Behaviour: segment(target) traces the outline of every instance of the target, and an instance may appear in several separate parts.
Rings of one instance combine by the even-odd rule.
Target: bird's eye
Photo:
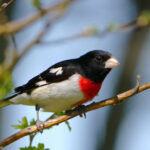
[[[101,63],[102,61],[102,57],[101,56],[97,56],[96,59],[97,62]]]

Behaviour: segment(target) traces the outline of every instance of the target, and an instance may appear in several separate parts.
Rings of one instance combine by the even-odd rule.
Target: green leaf
[[[35,125],[36,125],[36,123],[35,119],[32,119],[30,122],[30,126]]]
[[[56,117],[61,116],[66,114],[66,112],[56,112],[58,113],[54,113],[54,114]]]
[[[90,27],[86,28],[84,32],[88,34],[89,35],[94,35],[98,33],[98,28],[97,27],[93,25],[94,26],[88,26]]]
[[[55,118],[59,116],[65,115],[67,113],[65,112],[58,112],[60,113],[55,113],[53,114],[53,118]],[[71,131],[71,127],[68,121],[63,122],[66,124],[69,130],[70,131]]]
[[[71,127],[68,121],[65,121],[65,123],[67,126],[69,130],[70,131],[71,131]]]
[[[41,1],[39,0],[33,0],[33,5],[38,8],[40,8],[41,4]]]
[[[23,129],[29,126],[35,125],[36,123],[35,119],[32,119],[29,124],[28,121],[26,117],[23,117],[21,122],[20,119],[18,122],[20,123],[17,125],[12,125],[12,127],[14,127],[16,129]]]
[[[146,10],[142,12],[141,15],[144,16],[149,20],[150,20],[150,11],[148,10]]]
[[[12,125],[12,127],[14,127],[16,129],[23,129],[29,126],[28,122],[26,117],[23,117],[21,122],[20,119],[18,122],[20,123],[17,125]]]
[[[141,26],[146,26],[150,25],[150,11],[146,10],[142,12],[138,18],[138,24]]]
[[[40,150],[44,150],[44,144],[40,144],[39,142],[38,147]]]
[[[36,150],[49,150],[49,148],[44,149],[46,148],[44,148],[44,144],[40,143],[38,145],[38,149]]]
[[[107,29],[110,31],[114,31],[117,30],[118,26],[116,23],[112,23],[110,24],[109,25]]]
[[[11,90],[13,85],[11,72],[10,71],[6,71],[8,72],[5,72],[1,78],[0,83],[0,100],[4,98]],[[3,70],[3,69],[1,65],[0,66],[0,74]]]
[[[20,150],[36,150],[36,147],[28,146],[30,147],[20,148]]]
[[[26,147],[24,148],[20,148],[20,150],[49,150],[49,148],[44,148],[44,144],[40,143],[39,143],[37,147],[33,146]]]

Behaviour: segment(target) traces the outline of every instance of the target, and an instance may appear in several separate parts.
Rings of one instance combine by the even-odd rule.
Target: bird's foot
[[[80,105],[76,107],[75,110],[77,110],[79,113],[80,117],[83,117],[83,115],[85,119],[86,117],[86,106],[84,105]]]
[[[41,134],[43,132],[44,124],[44,122],[43,122],[38,119],[37,121],[36,119],[36,125],[38,129],[40,132]]]

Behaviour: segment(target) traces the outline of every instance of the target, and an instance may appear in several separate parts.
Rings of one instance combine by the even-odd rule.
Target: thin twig
[[[10,35],[13,43],[14,45],[15,50],[17,51],[17,46],[14,34],[12,32]]]
[[[0,35],[3,34],[7,34],[18,31],[19,30],[20,30],[25,27],[31,24],[36,21],[40,18],[48,13],[55,11],[56,11],[65,7],[69,5],[73,0],[66,0],[64,1],[59,3],[53,6],[49,6],[46,8],[41,8],[40,11],[37,12],[29,15],[30,16],[22,18],[19,20],[10,22],[0,25]]]
[[[138,75],[137,78],[137,82],[135,88],[131,89],[127,91],[117,95],[117,96],[107,99],[104,100],[96,103],[93,103],[89,105],[85,106],[84,110],[83,108],[83,113],[87,112],[100,108],[107,106],[117,104],[115,103],[121,102],[132,96],[141,92],[145,90],[150,88],[150,82],[144,84],[140,86],[139,85],[140,81],[140,77]],[[38,132],[37,126],[35,125],[26,128],[16,133],[5,139],[0,142],[0,147],[4,147],[10,144],[23,137],[31,134],[34,133]],[[45,129],[48,128],[68,120],[77,116],[81,114],[81,110],[79,113],[79,111],[75,109],[66,114],[56,118],[48,120],[44,123],[44,127],[41,128]]]
[[[139,27],[138,21],[137,23],[138,17],[137,19],[132,21],[127,24],[119,26],[118,29],[123,30],[124,29],[128,29],[136,27]]]
[[[59,18],[63,16],[65,11],[66,11],[67,7],[67,4],[66,6],[59,10],[60,11],[56,14],[57,15],[53,17],[46,25],[43,29],[36,37],[36,38],[31,41],[24,49],[20,50],[21,52],[20,54],[16,54],[11,63],[6,67],[4,67],[4,68],[0,74],[0,81],[2,77],[5,72],[10,71],[11,71],[20,59],[31,49],[34,45],[40,41],[47,32],[49,27],[50,27],[50,25],[54,24]],[[16,49],[12,50],[15,52],[16,52]],[[3,64],[5,64],[4,62]]]
[[[82,31],[76,34],[66,37],[61,38],[56,40],[50,41],[41,41],[37,44],[59,44],[64,42],[68,42],[76,39],[88,37],[92,36],[97,35],[97,31],[95,29],[89,28],[87,29]],[[102,32],[101,33],[102,35]]]
[[[42,36],[41,35],[43,31],[35,38],[36,39],[32,41],[24,48],[25,49],[20,51],[23,52],[19,55],[17,56],[19,57],[14,57],[14,58],[11,64],[5,68],[3,70],[1,74],[0,75],[0,80],[2,76],[6,71],[11,71],[16,64],[29,49],[37,43],[44,44],[53,44],[70,41],[73,40],[80,38],[88,37],[90,36],[94,36],[99,38],[104,36],[112,32],[123,31],[126,29],[134,28],[136,27],[140,27],[137,22],[138,18],[137,19],[130,22],[126,24],[118,26],[118,27],[112,30],[111,30],[108,28],[104,29],[106,30],[100,31],[100,32],[92,28],[89,28],[77,34],[64,38],[58,39],[59,40],[49,41],[41,41]],[[61,8],[57,17],[56,18],[62,17],[61,16],[64,12],[64,11],[67,7],[70,4],[66,2],[64,7]],[[54,16],[54,20],[56,20],[55,18]],[[52,9],[54,6],[51,8]]]
[[[8,8],[8,4],[9,5],[16,0],[10,0],[10,1],[6,3],[6,2],[1,5],[0,8],[0,12],[6,8],[7,6]]]
[[[10,71],[11,71],[20,59],[29,51],[31,47],[35,45],[35,43],[36,43],[43,37],[46,32],[46,29],[48,28],[44,28],[37,36],[34,40],[29,43],[21,52],[21,53],[16,55],[16,57],[13,57],[13,59],[11,63],[9,64],[11,65],[9,65],[3,69],[1,73],[0,74],[0,81],[2,77],[5,72]],[[14,53],[16,51],[14,48]]]
[[[131,28],[135,28],[138,27],[137,20],[134,20],[126,24],[115,27],[117,28],[111,31],[109,28],[109,27],[105,29],[102,31],[98,31],[97,29],[93,28],[87,28],[87,29],[80,32],[71,36],[66,37],[51,41],[41,41],[37,44],[50,44],[48,45],[52,44],[50,45],[54,44],[58,44],[66,42],[71,42],[69,41],[75,40],[81,38],[89,37],[94,36],[98,38],[103,37],[108,34],[112,32],[123,31]]]

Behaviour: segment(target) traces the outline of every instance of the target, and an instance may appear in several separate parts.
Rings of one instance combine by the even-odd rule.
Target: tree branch
[[[140,76],[137,76],[137,82],[135,88],[131,89],[127,91],[110,98],[96,103],[95,102],[89,105],[85,106],[85,108],[81,110],[81,112],[80,112],[76,109],[72,110],[68,113],[59,117],[58,117],[54,119],[50,119],[46,121],[45,120],[44,127],[41,128],[44,129],[45,129],[53,126],[68,120],[77,116],[81,114],[80,113],[88,112],[96,109],[111,105],[114,105],[118,103],[122,102],[128,98],[145,90],[150,88],[150,82],[144,84],[140,86],[139,87],[140,80]],[[5,139],[1,141],[0,142],[0,147],[4,147],[23,137],[29,135],[33,133],[38,132],[37,126],[35,125],[26,128],[16,133]]]
[[[40,11],[37,12],[32,14],[27,17],[25,17],[19,20],[10,22],[0,25],[0,35],[5,34],[7,34],[18,31],[27,26],[38,20],[40,18],[48,13],[61,9],[62,9],[70,4],[73,0],[66,0],[64,1],[59,3],[53,6],[50,6],[46,8],[44,8],[42,9],[41,7]]]
[[[9,5],[16,0],[10,0],[10,1],[6,3],[6,2],[1,5],[0,8],[0,12],[3,11],[7,6],[8,8],[8,4]]]
[[[111,24],[109,28],[109,26],[105,29],[102,31],[97,30],[99,29],[89,27],[89,28],[86,29],[76,34],[66,37],[51,41],[41,41],[37,44],[57,44],[65,42],[67,42],[81,38],[89,37],[94,36],[99,38],[104,36],[112,32],[115,32],[127,30],[133,28],[142,27],[146,27],[150,25],[150,24],[146,24],[145,26],[141,26],[139,21],[138,20],[140,19],[136,18],[138,19],[132,21],[128,23],[123,25],[119,25],[115,27],[111,27]]]
[[[11,70],[22,57],[29,49],[37,43],[42,44],[57,44],[62,42],[66,42],[80,38],[88,37],[93,36],[97,37],[99,38],[104,36],[110,33],[111,32],[123,31],[131,28],[142,27],[146,27],[150,25],[150,24],[148,21],[149,18],[145,18],[145,15],[141,14],[137,19],[130,22],[126,24],[118,26],[114,26],[112,27],[111,25],[104,30],[102,31],[98,31],[97,29],[93,28],[88,28],[85,30],[81,31],[81,32],[74,35],[59,39],[51,41],[41,41],[41,40],[44,35],[45,31],[41,31],[37,37],[32,41],[22,50],[21,49],[21,54],[16,54],[16,50],[14,48],[14,56],[12,62],[9,66],[5,67],[2,68],[4,68],[0,74],[0,79],[1,79],[4,73]],[[64,15],[64,12],[72,0],[66,0],[65,2],[61,3],[58,4],[54,6],[49,8],[50,10],[51,11],[59,6],[61,6],[58,15],[54,17],[53,21],[62,16],[63,13]],[[149,23],[144,24],[144,25],[142,24],[143,18],[143,16],[146,21],[144,21]],[[6,62],[2,63],[5,64],[5,63]],[[1,26],[0,28],[1,29]],[[1,33],[1,30],[0,31]]]
[[[60,10],[59,11],[50,21],[48,21],[46,25],[35,38],[36,39],[34,39],[27,45],[26,46],[26,47],[21,50],[20,49],[21,53],[20,54],[16,52],[20,52],[17,49],[16,44],[15,47],[13,50],[14,54],[13,56],[15,57],[12,58],[12,62],[8,65],[5,64],[7,64],[7,60],[8,59],[4,60],[3,65],[3,69],[1,73],[0,74],[0,80],[1,80],[3,75],[4,75],[5,72],[10,71],[12,70],[17,63],[30,49],[32,47],[42,39],[43,37],[47,32],[47,29],[48,31],[50,25],[54,24],[56,20],[63,16],[65,11],[66,11],[66,9],[69,4],[69,2],[67,6],[66,4],[65,7],[64,7]],[[15,40],[14,38],[13,40]]]

